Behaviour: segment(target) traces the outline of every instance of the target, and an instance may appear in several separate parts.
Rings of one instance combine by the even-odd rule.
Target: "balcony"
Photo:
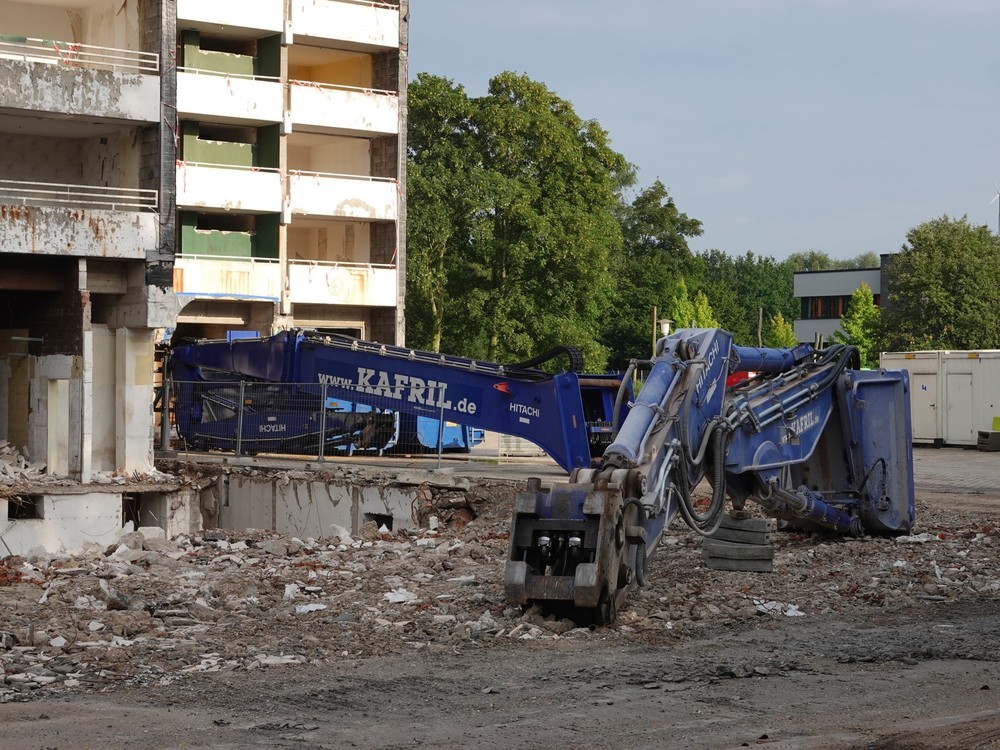
[[[187,68],[179,68],[177,76],[177,118],[256,126],[281,122],[283,118],[284,95],[282,83],[276,78],[230,74]]]
[[[179,294],[230,297],[244,299],[263,299],[277,301],[281,293],[280,266],[277,259],[236,258],[222,258],[218,256],[179,255],[175,258],[173,282],[175,292]]]
[[[395,135],[399,133],[399,96],[393,92],[294,80],[289,82],[290,96],[290,115],[293,129],[298,129],[321,133],[352,136]]]
[[[290,24],[293,38],[289,43],[305,43],[322,46],[369,51],[399,48],[399,7],[394,5],[350,0],[290,0]]]
[[[156,54],[88,45],[31,38],[6,36],[0,38],[0,109],[51,113],[62,116],[82,116],[119,121],[156,123],[160,120],[159,60]]]
[[[289,207],[293,216],[309,216],[319,218],[346,218],[379,221],[396,221],[398,217],[398,186],[396,181],[391,179],[309,172],[293,172],[288,177],[288,195]]]
[[[208,33],[224,33],[228,35],[253,38],[263,32],[277,34],[283,32],[284,22],[283,0],[257,0],[251,3],[243,0],[177,0],[176,9],[178,23],[184,28],[189,28]]]
[[[0,252],[126,259],[143,259],[148,249],[156,247],[158,234],[157,191],[23,181],[0,180]]]
[[[288,268],[289,280],[289,300],[294,304],[325,304],[392,307],[396,306],[397,286],[397,271],[394,266],[306,261],[291,261]]]
[[[183,209],[233,210],[251,213],[280,213],[282,206],[282,183],[278,170],[263,168],[246,168],[196,162],[177,162],[177,207]]]

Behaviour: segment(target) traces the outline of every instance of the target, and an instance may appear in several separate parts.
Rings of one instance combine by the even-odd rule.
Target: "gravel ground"
[[[651,727],[692,726],[677,747],[731,747],[746,743],[793,747],[939,747],[945,736],[963,737],[961,747],[1000,747],[1000,721],[988,691],[1000,689],[1000,570],[997,495],[924,492],[918,494],[918,526],[908,538],[836,539],[798,533],[776,534],[773,574],[710,571],[701,562],[700,539],[682,526],[673,527],[650,570],[651,585],[633,592],[613,627],[586,628],[534,609],[525,612],[504,604],[502,581],[511,501],[518,483],[482,480],[473,487],[477,517],[454,516],[452,526],[388,534],[368,525],[357,538],[294,539],[265,532],[210,531],[169,540],[132,532],[110,548],[91,547],[70,555],[39,554],[3,560],[0,575],[0,716],[19,747],[190,747],[333,747],[346,739],[361,747],[464,746],[473,741],[491,747],[593,744],[596,730],[611,747],[663,747]],[[924,693],[950,721],[940,738],[914,701]],[[725,711],[701,693],[745,681]],[[833,716],[865,716],[866,726],[846,732]],[[153,727],[153,735],[115,734],[123,725]],[[784,705],[764,702],[760,692],[763,683]],[[884,708],[858,710],[858,694]],[[178,726],[202,727],[177,739]],[[618,714],[622,707],[635,713],[630,722]],[[784,722],[797,731],[773,734]],[[912,697],[898,699],[904,681]]]

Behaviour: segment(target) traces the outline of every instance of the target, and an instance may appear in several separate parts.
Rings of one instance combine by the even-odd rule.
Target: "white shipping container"
[[[927,444],[940,445],[944,443],[944,426],[945,400],[942,375],[942,357],[948,352],[940,351],[918,351],[914,352],[885,352],[880,354],[880,366],[888,370],[907,370],[909,375],[912,433],[912,442],[916,444]]]
[[[948,445],[977,445],[979,431],[989,431],[993,429],[993,418],[1000,415],[1000,350],[945,352],[942,357],[942,378],[944,385],[944,403],[943,440]]]

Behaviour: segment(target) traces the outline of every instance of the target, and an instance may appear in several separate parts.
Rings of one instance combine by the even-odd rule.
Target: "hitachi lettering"
[[[512,402],[509,406],[509,411],[518,414],[536,418],[540,417],[540,411],[538,408]]]
[[[259,433],[282,433],[286,432],[286,424],[282,423],[265,423],[259,425]]]
[[[716,340],[706,356],[704,366],[699,375],[695,390],[696,394],[700,394],[709,375],[712,371],[720,352],[719,340]]]

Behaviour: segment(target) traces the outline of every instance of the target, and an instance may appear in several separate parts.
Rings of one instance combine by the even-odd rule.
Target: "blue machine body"
[[[361,341],[350,337],[287,331],[266,339],[203,342],[173,348],[171,355],[171,374],[177,426],[182,437],[196,448],[233,449],[238,440],[242,451],[313,452],[323,434],[324,451],[389,450],[412,452],[437,450],[439,425],[444,424],[441,441],[444,450],[467,450],[481,440],[483,429],[531,439],[567,471],[592,463],[592,436],[597,446],[612,420],[613,397],[591,392],[605,390],[617,392],[620,379],[588,376],[586,413],[579,376],[573,371],[550,375],[534,368],[502,365]],[[242,402],[242,415],[235,407]]]
[[[749,501],[792,526],[848,534],[896,535],[910,532],[915,521],[908,377],[905,371],[860,371],[855,349],[841,345],[818,351],[807,345],[778,349],[735,346],[730,333],[717,329],[683,329],[659,341],[642,389],[596,468],[575,470],[568,486],[531,487],[516,498],[505,581],[508,602],[563,601],[593,613],[598,621],[612,621],[629,585],[640,582],[669,522],[678,512],[697,533],[710,536],[721,521],[726,502],[741,512]],[[706,478],[713,494],[707,504],[692,492]],[[727,386],[728,377],[735,372],[754,374]]]

